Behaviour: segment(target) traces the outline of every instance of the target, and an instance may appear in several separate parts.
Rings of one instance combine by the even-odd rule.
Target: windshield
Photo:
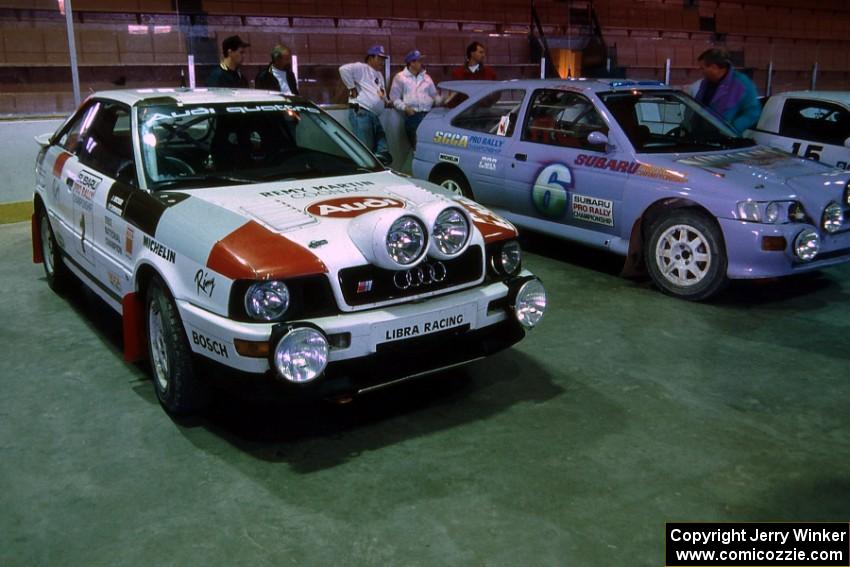
[[[756,145],[753,141],[740,137],[732,127],[721,120],[684,93],[672,91],[625,91],[601,93],[600,98],[619,124],[638,153],[666,153],[695,152],[746,147]]]
[[[158,105],[140,108],[138,117],[144,175],[151,190],[227,185],[345,175],[364,172],[380,171],[384,169],[364,147],[326,114],[312,105],[283,102],[259,104]]]

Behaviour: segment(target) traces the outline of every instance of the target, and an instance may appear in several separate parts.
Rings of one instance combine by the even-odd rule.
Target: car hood
[[[245,224],[212,245],[208,266],[232,277],[282,277],[321,272],[334,272],[342,268],[371,262],[361,232],[368,232],[385,215],[414,214],[427,221],[434,212],[452,204],[465,210],[476,229],[471,241],[481,243],[517,236],[511,224],[471,201],[449,194],[426,182],[415,181],[386,170],[386,172],[340,177],[187,190],[187,194],[212,208],[239,216]]]
[[[799,158],[778,150],[761,146],[737,150],[686,155],[659,156],[653,155],[641,156],[642,168],[651,171],[656,170],[668,174],[666,179],[680,181],[698,191],[708,192],[717,197],[725,197],[737,200],[764,200],[801,199],[819,206],[831,200],[840,199],[845,185],[850,175],[810,160]]]

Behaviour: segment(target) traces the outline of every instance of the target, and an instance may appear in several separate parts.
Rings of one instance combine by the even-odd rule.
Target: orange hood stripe
[[[480,231],[486,243],[490,243],[508,239],[516,238],[519,235],[516,229],[511,223],[484,207],[471,200],[458,198],[454,201],[461,205],[470,215],[476,228]]]
[[[281,235],[267,229],[255,221],[249,221],[214,245],[207,260],[207,267],[231,279],[257,279],[262,280],[295,277],[325,273],[329,270],[320,259],[305,248]]]

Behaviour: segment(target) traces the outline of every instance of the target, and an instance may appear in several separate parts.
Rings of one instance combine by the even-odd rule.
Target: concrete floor
[[[548,285],[552,307],[541,327],[517,347],[460,372],[377,394],[346,407],[259,405],[230,400],[196,421],[176,424],[159,408],[144,368],[122,362],[119,323],[94,296],[79,292],[66,299],[50,293],[39,266],[30,263],[28,224],[0,225],[0,339],[4,353],[0,362],[0,565],[331,565],[530,565],[662,565],[664,521],[846,520],[850,509],[850,371],[850,265],[780,282],[738,284],[712,304],[690,304],[660,295],[647,283],[620,279],[615,259],[539,237],[527,240],[527,263]]]

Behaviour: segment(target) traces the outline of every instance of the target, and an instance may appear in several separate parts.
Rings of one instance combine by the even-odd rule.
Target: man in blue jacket
[[[703,52],[698,58],[704,77],[695,96],[696,100],[730,123],[739,133],[756,126],[761,113],[761,108],[755,86],[747,76],[733,68],[728,51],[718,48],[712,48]]]

